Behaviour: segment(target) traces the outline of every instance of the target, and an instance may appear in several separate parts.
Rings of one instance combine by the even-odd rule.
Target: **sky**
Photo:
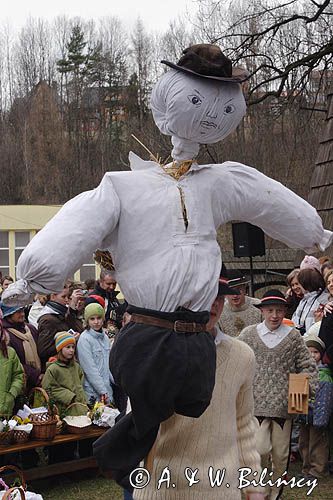
[[[43,0],[9,0],[1,4],[1,20],[8,23],[18,30],[24,24],[26,19],[30,16],[36,18],[42,18],[50,20],[55,17],[65,14],[69,17],[79,16],[86,19],[97,19],[104,16],[117,16],[124,22],[125,26],[131,27],[139,16],[143,22],[145,27],[150,31],[165,30],[170,20],[187,11],[194,11],[197,9],[195,0],[57,0],[50,2]]]

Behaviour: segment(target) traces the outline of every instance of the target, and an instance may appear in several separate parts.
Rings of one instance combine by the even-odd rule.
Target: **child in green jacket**
[[[83,372],[81,368],[74,358],[75,354],[75,338],[71,333],[64,331],[55,334],[55,342],[57,354],[56,361],[48,363],[47,368],[42,383],[42,387],[47,391],[49,395],[54,401],[61,415],[68,407],[74,403],[82,403],[77,405],[73,405],[68,412],[69,415],[82,415],[87,413],[86,398],[83,388]]]
[[[8,419],[12,416],[16,397],[21,394],[24,386],[24,371],[19,359],[14,349],[8,346],[8,340],[5,332],[3,329],[1,319],[0,322],[0,418]]]

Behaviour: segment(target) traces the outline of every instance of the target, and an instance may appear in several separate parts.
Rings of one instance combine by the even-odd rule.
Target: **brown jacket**
[[[60,314],[43,314],[38,320],[38,333],[39,333],[37,346],[39,355],[42,363],[43,368],[45,368],[46,363],[50,357],[56,355],[55,342],[54,336],[58,332],[72,329],[76,332],[82,333],[83,329],[83,325],[81,320],[77,318],[75,310],[69,309],[68,313],[64,316]]]

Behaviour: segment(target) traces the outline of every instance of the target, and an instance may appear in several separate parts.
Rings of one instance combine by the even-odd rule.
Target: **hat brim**
[[[281,300],[282,301],[276,300],[268,300],[263,303],[256,304],[252,304],[255,305],[253,306],[260,309],[263,307],[274,305],[278,305],[286,307],[289,305],[287,303]]]
[[[247,279],[243,279],[243,280],[238,278],[234,278],[233,280],[232,278],[228,280],[230,285],[233,287],[242,287],[246,286],[251,283],[251,281]]]
[[[218,293],[219,297],[221,295],[240,295],[239,289],[238,291],[237,288],[235,288],[231,287],[226,284],[219,283]]]
[[[24,309],[24,306],[16,306],[18,307],[13,308],[13,310],[5,312],[2,312],[3,318],[5,318],[14,314],[19,311]]]
[[[223,82],[232,83],[242,83],[249,78],[249,73],[247,70],[240,68],[233,68],[231,77],[221,77],[208,75],[204,75],[196,72],[184,66],[180,66],[167,60],[163,60],[160,62],[176,70],[195,76],[202,78],[211,79]]]

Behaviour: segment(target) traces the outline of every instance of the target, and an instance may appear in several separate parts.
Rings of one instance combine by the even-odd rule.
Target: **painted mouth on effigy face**
[[[210,128],[215,128],[213,129],[217,128],[217,124],[213,122],[203,121],[201,121],[200,124],[203,128],[209,129]]]

